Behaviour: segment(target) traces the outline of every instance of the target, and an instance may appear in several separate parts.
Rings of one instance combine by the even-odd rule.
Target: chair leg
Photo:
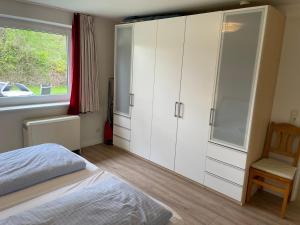
[[[292,181],[290,188],[288,201],[290,202],[291,200],[292,193],[294,185],[294,184]]]
[[[287,188],[285,192],[283,197],[284,197],[282,206],[281,211],[281,215],[280,213],[281,218],[284,218],[286,213],[287,206],[288,204],[291,191],[292,187],[292,183],[289,183]]]
[[[285,194],[284,197],[282,206],[281,211],[281,215],[280,213],[281,218],[284,218],[285,216],[287,206],[288,202],[288,194]]]
[[[252,192],[253,180],[252,182],[253,178],[254,172],[252,168],[250,168],[249,173],[248,182],[247,191],[246,198],[246,202],[249,202],[251,198]]]

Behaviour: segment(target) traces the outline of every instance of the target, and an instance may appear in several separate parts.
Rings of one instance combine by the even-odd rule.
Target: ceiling
[[[239,4],[239,0],[19,0],[19,1],[37,4],[47,6],[58,8],[74,12],[78,12],[82,13],[113,18],[120,18],[129,16],[154,14],[166,12],[174,12],[191,11],[204,10],[223,7],[227,7],[234,6]],[[251,2],[273,4],[273,5],[286,4],[300,3],[300,0],[250,0]]]

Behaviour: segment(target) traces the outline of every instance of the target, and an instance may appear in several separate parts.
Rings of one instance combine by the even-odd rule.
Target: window
[[[34,21],[30,21],[25,19],[0,17],[0,106],[19,105],[25,104],[44,103],[68,101],[70,96],[69,67],[69,56],[70,28],[60,26],[56,24],[48,24]]]

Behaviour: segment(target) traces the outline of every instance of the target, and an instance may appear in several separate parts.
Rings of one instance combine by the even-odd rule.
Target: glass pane
[[[116,75],[115,73],[116,79],[116,97],[115,110],[118,112],[129,115],[129,95],[130,91],[131,71],[131,62],[132,40],[132,27],[118,27],[117,31],[116,50]]]
[[[19,97],[49,95],[66,95],[68,92],[68,77],[67,73],[68,69],[68,65],[67,58],[68,58],[67,37],[64,35],[18,29],[0,27],[0,97]]]
[[[219,142],[235,146],[243,147],[245,143],[245,134],[247,130],[247,124],[249,111],[252,86],[256,64],[256,59],[258,48],[262,15],[262,11],[248,12],[229,14],[225,14],[225,19],[224,19],[220,62],[218,79],[215,102],[214,120],[212,132],[212,139]]]

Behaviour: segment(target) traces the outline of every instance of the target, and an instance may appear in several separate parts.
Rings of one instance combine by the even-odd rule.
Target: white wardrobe
[[[116,80],[115,117],[116,131],[114,131],[114,144],[203,185],[243,204],[246,185],[248,167],[252,162],[260,157],[266,130],[270,117],[279,61],[283,29],[284,19],[275,9],[269,6],[258,7],[216,12],[120,25],[116,29],[131,28],[132,39],[127,44],[128,53],[123,65],[119,57],[123,48],[116,44],[115,76]],[[118,101],[126,101],[126,115],[117,111],[124,104]],[[122,117],[127,118],[127,127],[119,123]],[[130,69],[125,77],[119,69]],[[120,39],[117,31],[116,40]],[[124,138],[126,131],[129,136]],[[123,85],[123,79],[128,79]],[[119,88],[118,84],[126,87]]]

